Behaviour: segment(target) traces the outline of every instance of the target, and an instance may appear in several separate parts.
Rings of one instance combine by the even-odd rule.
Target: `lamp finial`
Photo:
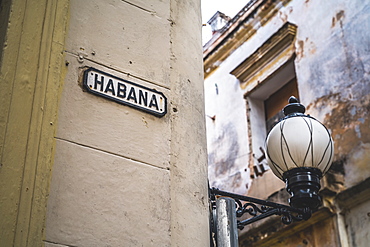
[[[300,104],[298,99],[296,97],[292,96],[291,96],[288,101],[289,104],[284,107],[283,111],[286,117],[292,114],[296,114],[299,113],[304,114],[305,110],[305,107],[301,104]]]

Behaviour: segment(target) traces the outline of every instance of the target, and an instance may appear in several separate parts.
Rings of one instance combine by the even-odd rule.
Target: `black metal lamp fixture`
[[[266,139],[266,155],[269,166],[275,175],[286,183],[286,189],[290,193],[289,206],[231,193],[219,190],[214,188],[210,189],[210,198],[212,211],[216,209],[216,201],[217,197],[229,197],[234,199],[236,203],[236,217],[240,217],[246,213],[250,215],[248,219],[241,221],[237,221],[237,227],[240,229],[249,224],[272,215],[280,215],[283,223],[288,224],[294,221],[306,220],[310,218],[312,213],[321,205],[321,198],[318,194],[320,187],[320,180],[330,167],[333,157],[334,147],[331,135],[324,125],[312,117],[304,114],[306,108],[294,97],[290,97],[288,105],[283,109],[285,116],[282,120],[273,127]]]

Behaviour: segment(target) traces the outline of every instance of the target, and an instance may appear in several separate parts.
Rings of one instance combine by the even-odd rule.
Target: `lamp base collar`
[[[322,204],[322,200],[318,193],[320,187],[320,179],[322,176],[322,171],[316,168],[306,167],[300,167],[289,170],[283,174],[283,178],[286,184],[286,188],[288,192],[292,196],[289,200],[289,204],[293,207],[298,208],[304,208],[308,207],[313,210],[316,210]]]

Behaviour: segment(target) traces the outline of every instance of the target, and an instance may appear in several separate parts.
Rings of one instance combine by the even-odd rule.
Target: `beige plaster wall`
[[[54,166],[47,210],[46,231],[46,246],[209,246],[207,183],[207,164],[204,115],[200,6],[200,0],[143,1],[96,0],[92,1],[70,0],[70,23],[66,42],[65,61],[67,72],[59,110]],[[118,77],[162,92],[168,99],[168,114],[160,118],[85,92],[81,85],[81,71],[86,66],[95,68]]]

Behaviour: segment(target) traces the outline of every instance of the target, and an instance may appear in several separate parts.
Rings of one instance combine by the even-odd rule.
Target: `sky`
[[[201,0],[202,19],[202,23],[207,25],[203,27],[202,33],[203,35],[203,44],[207,42],[211,37],[211,31],[210,27],[207,23],[208,20],[218,11],[222,12],[223,13],[232,18],[250,1],[248,0]]]

